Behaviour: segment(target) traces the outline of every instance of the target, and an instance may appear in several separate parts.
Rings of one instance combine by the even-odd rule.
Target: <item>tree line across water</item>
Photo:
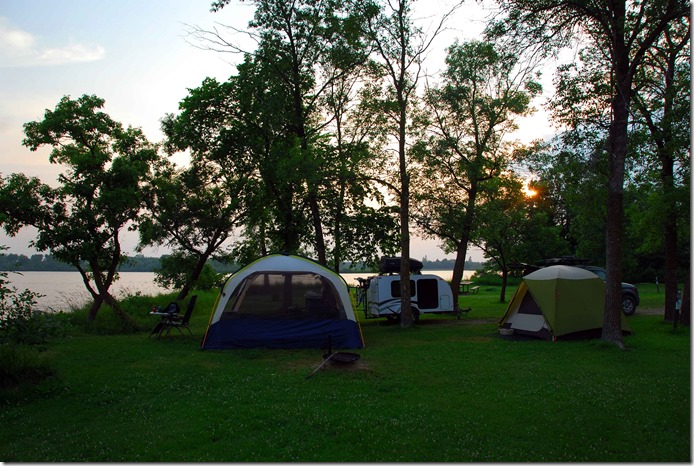
[[[21,254],[7,253],[0,255],[0,271],[10,272],[49,271],[75,271],[74,266],[63,263],[50,254],[36,254],[29,256]],[[161,269],[161,257],[148,257],[141,255],[128,257],[120,266],[119,272],[154,272]],[[449,259],[427,260],[425,257],[422,261],[424,270],[453,270],[455,260]],[[216,273],[229,273],[237,270],[242,266],[235,263],[225,263],[212,259],[208,263]],[[342,262],[340,266],[340,272],[344,273],[353,272],[375,272],[373,268],[361,263]],[[466,270],[477,270],[482,268],[483,262],[468,261],[465,266]]]

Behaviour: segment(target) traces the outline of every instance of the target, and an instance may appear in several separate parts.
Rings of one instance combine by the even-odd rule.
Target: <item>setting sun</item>
[[[538,194],[538,192],[530,187],[528,182],[526,182],[523,188],[523,191],[526,197],[531,198],[532,198]]]

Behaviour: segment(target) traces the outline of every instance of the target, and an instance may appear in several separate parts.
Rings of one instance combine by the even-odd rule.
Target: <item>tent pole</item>
[[[362,344],[362,348],[365,348],[365,343],[362,330],[361,327],[356,304],[356,299],[354,295],[350,292],[349,294],[351,303],[353,307],[353,313],[355,317],[358,327]],[[349,292],[349,287],[348,290]],[[364,304],[367,305],[369,304]]]
[[[336,353],[331,353],[328,357],[324,359],[324,361],[309,374],[306,378],[307,379],[311,377],[312,376],[326,364]]]
[[[220,292],[219,292],[211,313],[210,316],[203,340],[201,345],[201,349],[203,349],[204,348],[207,337],[211,323],[218,305],[221,298],[222,291],[220,289]]]

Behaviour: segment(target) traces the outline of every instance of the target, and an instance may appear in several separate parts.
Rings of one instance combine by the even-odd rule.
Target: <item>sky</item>
[[[49,184],[54,184],[61,167],[48,163],[49,147],[32,152],[22,145],[24,123],[42,120],[45,110],[52,109],[65,94],[75,99],[85,94],[94,94],[106,100],[104,111],[116,121],[142,129],[151,142],[161,142],[160,120],[168,113],[175,113],[189,89],[198,87],[206,76],[224,81],[235,72],[235,65],[242,59],[237,55],[203,50],[188,33],[191,26],[209,29],[231,26],[244,29],[253,15],[252,3],[236,0],[218,13],[209,12],[210,0],[1,0],[0,6],[0,168],[2,176],[18,172],[37,177]],[[427,67],[429,72],[435,72],[443,67],[446,48],[456,39],[463,41],[479,37],[489,8],[469,0],[449,23],[449,30],[434,43]],[[552,130],[543,111],[522,121],[518,139],[525,142],[550,135]],[[438,241],[414,238],[410,256],[432,260],[455,257],[445,254],[438,246]],[[28,255],[37,253],[28,246],[36,231],[25,229],[14,239],[0,232],[0,245],[10,246],[9,252]],[[417,3],[427,7],[419,16],[424,26],[432,24],[440,9],[429,1]],[[124,236],[124,250],[133,254],[137,241],[136,233]],[[169,251],[162,248],[147,248],[143,254],[156,256]],[[473,248],[468,254],[475,260],[482,260],[482,252]],[[547,89],[550,81],[542,83]]]

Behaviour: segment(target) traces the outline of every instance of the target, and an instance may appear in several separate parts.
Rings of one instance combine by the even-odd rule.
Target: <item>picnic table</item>
[[[470,286],[475,282],[471,281],[461,281],[460,283],[460,287],[459,292],[462,294],[469,294],[470,290]]]

